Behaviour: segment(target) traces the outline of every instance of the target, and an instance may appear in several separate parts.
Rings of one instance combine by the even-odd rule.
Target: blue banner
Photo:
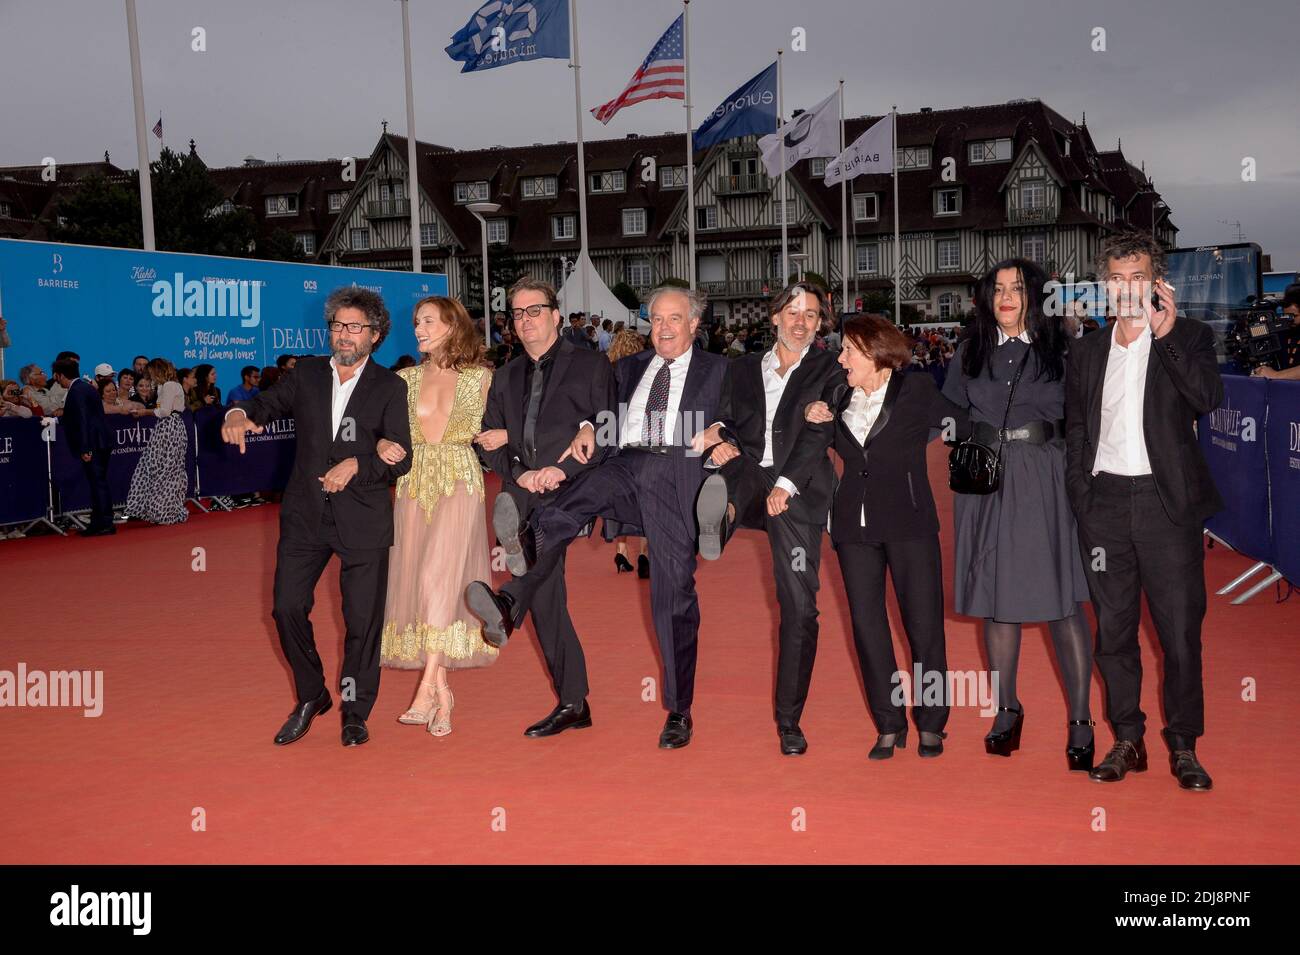
[[[382,295],[392,316],[392,331],[375,356],[380,363],[390,365],[402,354],[417,354],[410,316],[415,302],[428,295],[446,295],[446,275],[344,268],[208,256],[0,239],[0,300],[13,344],[5,353],[6,373],[15,379],[21,366],[36,362],[49,376],[53,359],[63,349],[79,353],[83,375],[103,361],[118,369],[130,366],[135,354],[169,358],[178,368],[214,364],[223,396],[240,382],[241,367],[273,365],[278,354],[328,354],[328,333],[323,319],[325,298],[338,287],[358,285]]]
[[[1166,254],[1167,280],[1174,288],[1178,305],[1217,305],[1233,307],[1247,307],[1259,296],[1261,284],[1261,249],[1252,242],[1232,245],[1171,250]]]
[[[1206,520],[1206,528],[1236,550],[1257,560],[1271,562],[1272,556],[1266,458],[1265,426],[1268,413],[1267,379],[1239,376],[1223,376],[1225,398],[1220,406],[1198,420],[1198,442],[1226,508]]]
[[[160,419],[151,415],[137,418],[129,415],[112,414],[106,416],[111,445],[108,476],[113,506],[118,507],[126,503],[135,469]],[[56,496],[57,511],[65,513],[90,510],[89,487],[81,459],[70,450],[62,423],[54,428],[55,439],[52,445],[51,470]],[[192,453],[187,470],[191,490],[193,483]],[[186,413],[187,426],[190,416]]]
[[[540,58],[568,58],[570,54],[570,36],[568,0],[532,0],[522,3],[513,3],[491,0],[479,7],[466,24],[452,38],[445,51],[453,61],[463,62],[461,72],[484,70]]]
[[[730,95],[710,113],[693,135],[694,150],[702,150],[724,140],[753,134],[762,135],[775,132],[777,112],[776,66],[775,62]]]
[[[34,520],[45,515],[48,503],[48,475],[46,442],[42,440],[42,426],[39,418],[2,418],[0,422],[0,526]]]
[[[191,493],[196,496],[223,496],[284,489],[287,485],[294,459],[296,446],[295,420],[291,418],[279,419],[268,422],[263,433],[246,435],[246,452],[241,456],[237,447],[224,443],[219,435],[226,409],[206,408],[194,414],[192,446],[196,448],[197,482]]]
[[[1269,414],[1267,429],[1268,474],[1273,520],[1274,566],[1290,583],[1300,586],[1300,382],[1271,380],[1268,384]]]

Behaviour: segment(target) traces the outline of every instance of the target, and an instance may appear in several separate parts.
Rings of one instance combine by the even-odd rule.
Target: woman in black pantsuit
[[[800,487],[832,444],[845,465],[832,505],[830,530],[849,601],[854,639],[872,718],[880,735],[868,757],[882,760],[906,744],[907,723],[901,686],[910,686],[921,757],[940,755],[949,706],[922,704],[922,689],[927,680],[940,679],[947,688],[939,525],[927,475],[926,447],[934,428],[950,429],[950,436],[963,436],[968,428],[966,412],[943,397],[928,372],[904,373],[911,351],[904,333],[880,317],[864,316],[845,321],[840,362],[845,374],[829,382],[822,400],[809,405],[804,416],[809,423],[793,449],[783,475]],[[886,608],[885,569],[890,568],[912,657],[913,669],[900,680]],[[787,508],[789,493],[778,487],[768,498],[769,514],[779,514]],[[912,686],[917,667],[922,674],[939,674]]]

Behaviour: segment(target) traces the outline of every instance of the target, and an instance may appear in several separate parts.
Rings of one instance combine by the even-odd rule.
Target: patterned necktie
[[[653,380],[646,403],[642,429],[642,442],[651,445],[663,445],[665,438],[665,419],[668,407],[668,399],[671,377],[670,367],[674,359],[665,359]]]

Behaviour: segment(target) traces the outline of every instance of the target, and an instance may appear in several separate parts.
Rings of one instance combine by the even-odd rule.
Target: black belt
[[[626,443],[620,449],[620,451],[629,451],[645,453],[662,454],[668,454],[675,450],[682,450],[678,447],[673,445],[630,443]]]
[[[1026,441],[1032,444],[1043,444],[1055,438],[1065,438],[1065,420],[1048,421],[1044,420],[1037,420],[1015,428],[1000,429],[988,423],[975,422],[972,438],[979,444],[990,445],[1000,442]]]

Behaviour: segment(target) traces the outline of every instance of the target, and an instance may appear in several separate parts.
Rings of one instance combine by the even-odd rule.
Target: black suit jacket
[[[672,457],[676,496],[684,524],[687,528],[696,528],[695,501],[706,474],[704,467],[706,456],[690,451],[690,441],[693,436],[718,420],[724,380],[729,360],[693,345],[690,363],[678,408],[678,425],[675,429]],[[621,429],[622,417],[656,353],[652,348],[626,357],[614,364],[619,412],[619,425]],[[644,452],[621,450],[619,454],[639,454]]]
[[[280,379],[274,388],[260,393],[252,400],[235,402],[257,425],[288,416],[295,420],[296,449],[293,469],[281,503],[280,522],[282,536],[315,538],[319,529],[326,496],[319,480],[331,467],[349,457],[356,457],[359,471],[342,491],[331,494],[333,515],[341,542],[347,548],[368,549],[391,547],[393,540],[392,501],[389,484],[411,468],[411,437],[406,383],[395,373],[377,364],[373,355],[367,361],[346,406],[337,438],[332,431],[332,370],[328,358],[318,356],[299,358],[293,374]],[[376,447],[380,437],[400,444],[408,453],[398,465],[387,465],[377,456]],[[349,420],[354,424],[350,442],[345,432]]]
[[[87,452],[111,449],[111,441],[101,399],[96,388],[83,379],[78,378],[72,382],[66,397],[63,414],[61,418],[69,448],[78,457]]]
[[[562,338],[555,356],[536,422],[537,468],[552,465],[560,468],[569,479],[598,462],[611,450],[598,444],[595,455],[586,466],[570,456],[560,463],[559,458],[569,446],[583,421],[589,421],[598,428],[601,412],[613,413],[615,409],[614,378],[610,363],[604,355]],[[478,448],[481,459],[506,482],[514,485],[520,475],[530,469],[524,450],[524,429],[527,401],[524,391],[525,372],[531,359],[525,354],[509,361],[494,377],[488,394],[483,423],[484,430],[503,428],[508,432],[507,444],[490,453]]]
[[[821,399],[831,378],[843,380],[837,352],[811,347],[795,371],[790,373],[773,419],[773,465],[777,476],[785,476],[786,463],[798,437],[807,426],[803,409],[810,403]],[[762,365],[767,352],[747,354],[730,362],[724,383],[719,419],[739,440],[741,449],[758,461],[764,455],[767,407]],[[823,524],[832,498],[834,472],[829,457],[823,454],[819,463],[809,470],[805,482],[795,482],[800,491],[789,502],[790,517],[805,523]]]
[[[826,448],[833,445],[845,467],[832,504],[830,533],[834,545],[849,542],[907,540],[939,533],[939,524],[928,477],[926,449],[933,428],[943,428],[951,421],[955,426],[954,437],[964,436],[969,430],[969,413],[943,396],[929,373],[921,370],[914,372],[894,371],[887,386],[883,405],[864,443],[859,443],[841,416],[854,394],[842,379],[830,381],[822,399],[832,406],[834,422],[806,425],[790,455],[786,473],[798,486],[826,456]],[[865,507],[865,527],[861,519]]]
[[[1218,368],[1213,332],[1200,321],[1180,318],[1164,337],[1152,341],[1145,382],[1143,420],[1145,444],[1160,500],[1170,520],[1177,524],[1200,523],[1224,506],[1197,443],[1193,427],[1197,418],[1219,406],[1225,393]],[[1071,344],[1066,380],[1067,491],[1075,512],[1082,517],[1091,485],[1099,438],[1104,379],[1116,322],[1112,320],[1106,329],[1087,335]]]

